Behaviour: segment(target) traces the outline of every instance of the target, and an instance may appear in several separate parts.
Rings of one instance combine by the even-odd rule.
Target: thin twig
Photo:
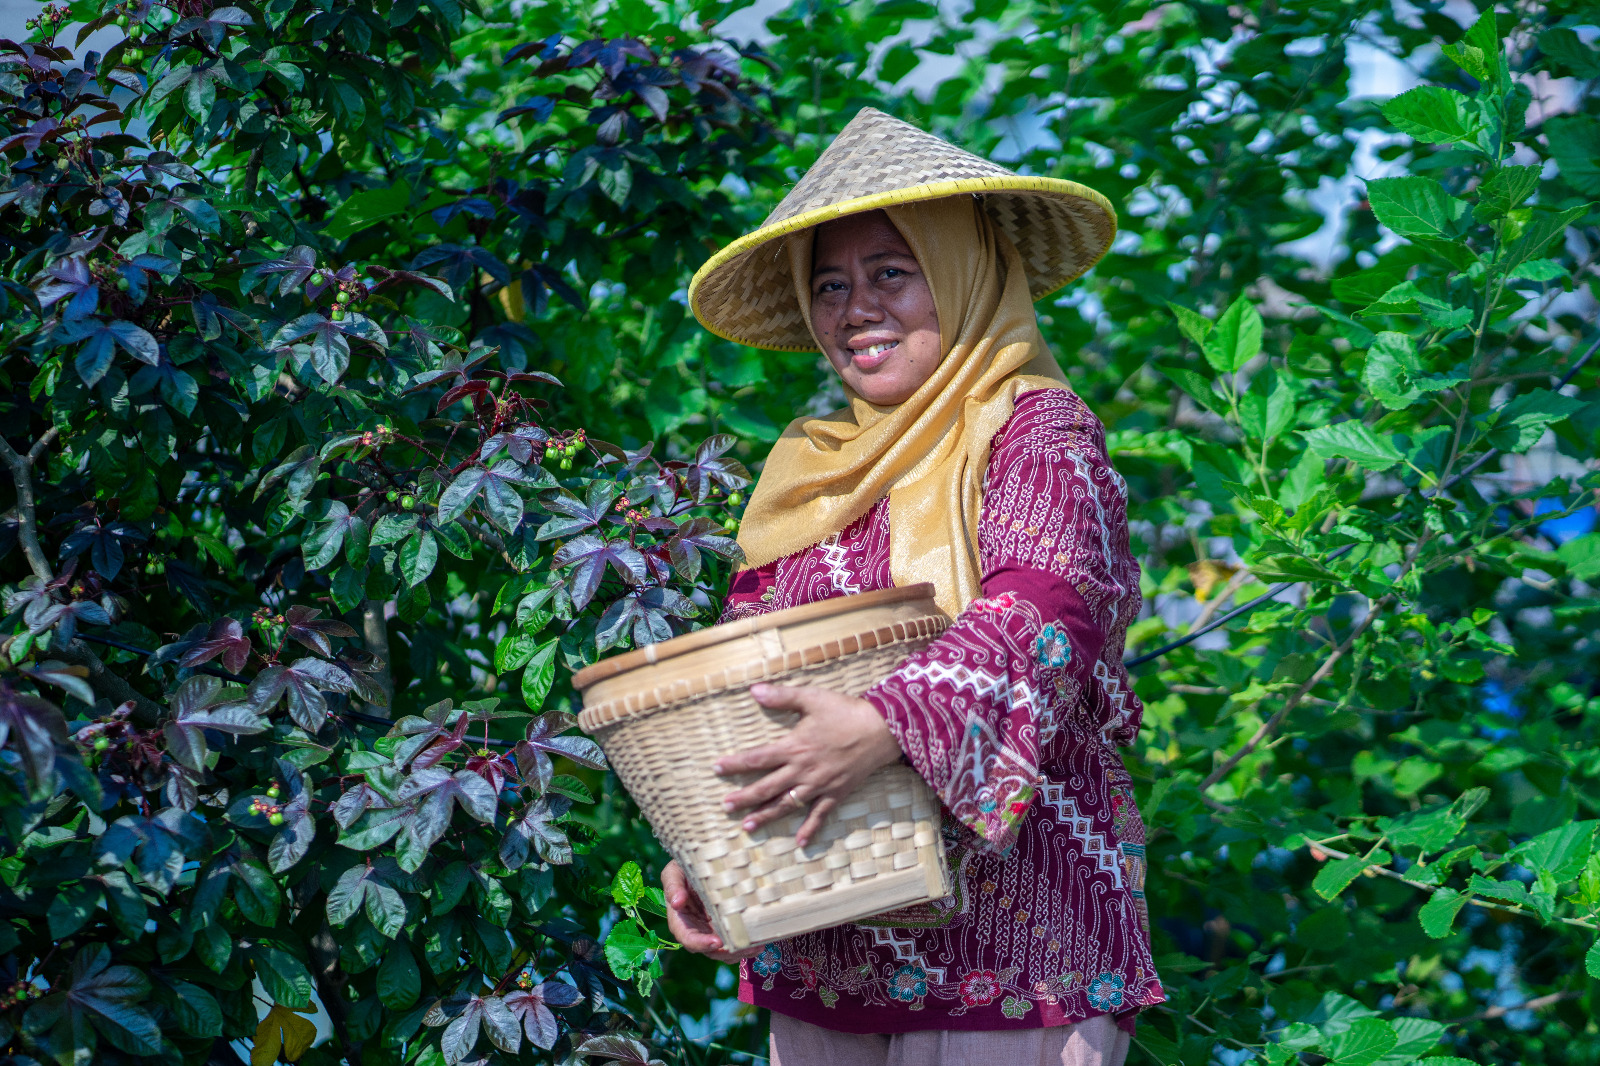
[[[1346,640],[1325,659],[1321,666],[1290,696],[1276,713],[1258,728],[1255,734],[1226,760],[1203,779],[1198,787],[1202,793],[1226,775],[1278,729],[1287,716],[1312,689],[1329,675],[1336,663],[1346,655],[1355,643],[1393,598],[1392,593],[1376,602]]]

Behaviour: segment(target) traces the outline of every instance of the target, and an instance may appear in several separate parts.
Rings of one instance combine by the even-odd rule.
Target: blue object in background
[[[1540,524],[1539,529],[1540,533],[1558,545],[1562,544],[1574,538],[1594,531],[1597,517],[1595,507],[1589,507],[1564,517],[1554,519]],[[1559,511],[1563,509],[1560,504],[1552,500],[1541,499],[1535,502],[1534,515]]]
[[[1508,690],[1498,681],[1491,678],[1482,682],[1477,688],[1484,710],[1516,721],[1521,719],[1523,712],[1514,699],[1514,690]],[[1490,726],[1482,726],[1479,734],[1490,739],[1501,739],[1515,734],[1515,729]]]

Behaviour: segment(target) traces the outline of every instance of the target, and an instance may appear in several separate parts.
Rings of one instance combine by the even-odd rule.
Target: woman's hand
[[[722,942],[713,929],[703,902],[690,886],[680,865],[674,860],[664,868],[661,875],[661,882],[665,898],[669,931],[686,950],[705,955],[722,962],[733,963],[756,954],[759,948],[754,948],[741,952],[722,951]]]
[[[799,847],[808,844],[830,811],[852,793],[873,771],[898,759],[902,753],[897,740],[875,707],[865,700],[814,687],[793,687],[761,683],[751,687],[752,696],[765,708],[800,711],[801,719],[784,740],[720,758],[713,768],[721,775],[771,771],[757,781],[726,796],[723,804],[728,811],[750,810],[742,825],[748,831],[809,805],[811,810],[795,837]]]

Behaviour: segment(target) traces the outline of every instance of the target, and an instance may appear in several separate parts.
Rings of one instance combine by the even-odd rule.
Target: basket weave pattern
[[[839,638],[822,645],[746,663],[584,709],[580,723],[600,738],[613,768],[700,895],[724,944],[735,949],[845,922],[949,893],[949,876],[939,832],[939,801],[913,769],[899,765],[881,768],[832,813],[810,845],[797,849],[794,838],[805,812],[772,822],[752,833],[720,806],[723,795],[763,775],[718,776],[711,770],[716,757],[782,739],[798,720],[797,713],[765,710],[749,695],[748,684],[762,680],[823,687],[857,696],[940,633],[947,623],[943,616],[914,619]]]

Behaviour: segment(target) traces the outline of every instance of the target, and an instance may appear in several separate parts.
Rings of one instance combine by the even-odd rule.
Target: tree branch
[[[142,728],[151,728],[159,722],[163,713],[161,706],[136,690],[123,678],[114,672],[78,638],[63,646],[52,646],[50,654],[72,665],[80,665],[88,668],[90,685],[117,704],[133,703],[132,720]]]
[[[1361,636],[1393,598],[1392,594],[1383,597],[1376,602],[1346,640],[1325,659],[1321,666],[1286,700],[1282,708],[1266,721],[1246,743],[1204,778],[1198,787],[1202,793],[1233,770],[1241,761],[1254,751],[1279,728],[1287,716],[1311,691],[1315,686],[1325,680],[1339,660],[1345,656]]]
[[[386,622],[386,601],[363,600],[361,608],[362,632],[366,650],[378,658],[383,664],[383,668],[372,676],[385,695],[385,717],[392,715],[394,689],[393,674],[390,662],[390,646]]]
[[[18,520],[18,538],[24,554],[35,576],[47,583],[54,578],[54,571],[47,558],[38,539],[36,514],[32,481],[32,469],[35,461],[58,431],[53,427],[23,455],[18,453],[4,438],[0,436],[0,459],[4,460],[12,477],[15,489]]]

